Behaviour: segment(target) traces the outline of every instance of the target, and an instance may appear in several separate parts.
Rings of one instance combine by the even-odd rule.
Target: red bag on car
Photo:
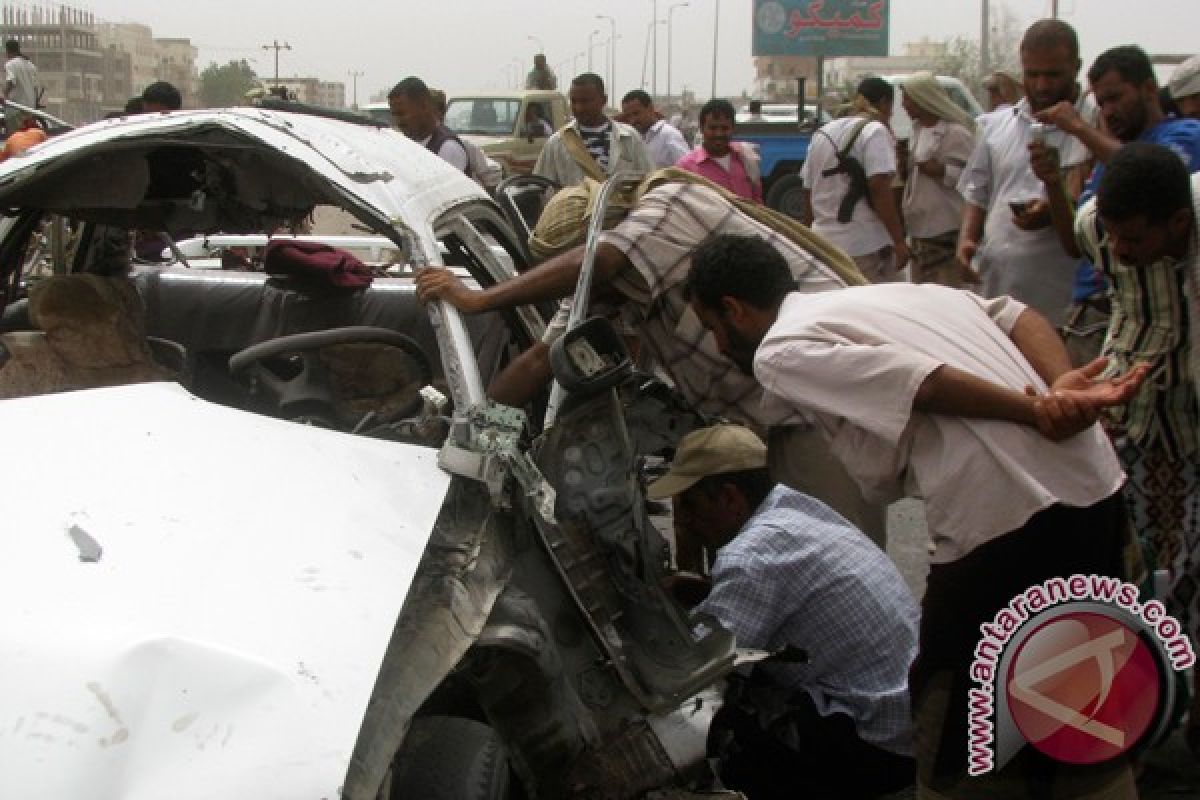
[[[349,252],[319,242],[287,239],[271,239],[266,248],[264,258],[264,271],[274,276],[297,278],[309,282],[340,288],[357,289],[369,286],[373,279],[371,269]]]

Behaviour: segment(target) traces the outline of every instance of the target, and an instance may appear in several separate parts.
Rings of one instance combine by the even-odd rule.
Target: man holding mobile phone
[[[1050,222],[1049,204],[1042,184],[1031,168],[1029,150],[1035,128],[1035,114],[1073,97],[1080,65],[1077,36],[1069,24],[1052,18],[1037,21],[1025,32],[1020,48],[1026,97],[1017,104],[981,116],[979,141],[957,185],[965,200],[956,254],[961,266],[978,270],[985,297],[1009,295],[1036,309],[1055,326],[1062,325],[1071,298],[1073,259],[1062,250]],[[1045,145],[1057,149],[1061,169],[1072,171],[1087,161],[1088,151],[1080,141],[1061,130],[1043,128]]]

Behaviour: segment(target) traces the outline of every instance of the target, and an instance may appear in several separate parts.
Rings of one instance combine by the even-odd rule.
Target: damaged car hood
[[[0,703],[0,772],[7,797],[67,798],[336,798],[396,619],[447,491],[449,476],[436,467],[437,451],[301,426],[209,404],[172,384],[144,384],[0,402],[8,485],[0,550],[0,656],[7,684]]]

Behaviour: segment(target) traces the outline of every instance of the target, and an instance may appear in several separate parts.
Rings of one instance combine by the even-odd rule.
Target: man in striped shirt
[[[601,181],[620,172],[649,173],[654,167],[640,136],[633,127],[610,119],[604,112],[607,99],[603,80],[595,73],[583,73],[572,80],[568,96],[574,120],[546,141],[532,173],[554,180],[561,186],[572,186],[582,182],[585,176]]]

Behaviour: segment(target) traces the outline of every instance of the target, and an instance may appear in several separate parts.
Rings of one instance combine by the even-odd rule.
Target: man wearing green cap
[[[672,498],[680,548],[696,543],[715,553],[711,591],[694,611],[712,616],[735,635],[738,646],[775,652],[792,645],[808,654],[806,663],[766,663],[746,677],[735,677],[709,736],[710,749],[720,756],[722,782],[755,800],[778,797],[867,797],[896,790],[915,781],[906,673],[916,652],[917,605],[890,559],[835,511],[813,498],[773,482],[768,475],[766,447],[753,431],[737,425],[720,425],[693,432],[682,439],[669,472],[647,489],[654,499]]]

